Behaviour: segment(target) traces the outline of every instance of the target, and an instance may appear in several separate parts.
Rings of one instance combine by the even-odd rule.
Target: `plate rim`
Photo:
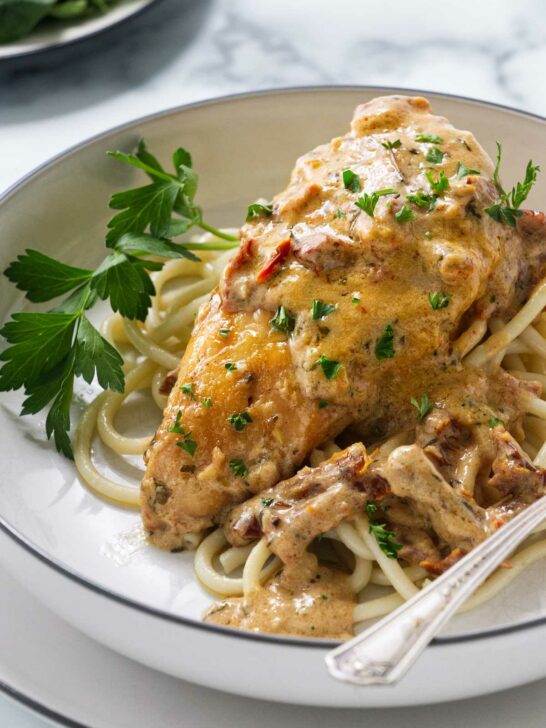
[[[89,725],[75,720],[63,714],[25,693],[4,680],[0,680],[0,692],[14,702],[36,715],[45,719],[49,722],[68,728],[93,728]]]
[[[24,59],[32,60],[41,55],[70,48],[80,43],[93,39],[97,36],[113,30],[122,24],[135,19],[153,7],[158,5],[163,0],[148,0],[144,5],[103,27],[83,34],[69,40],[52,42],[33,49],[0,56],[0,64],[14,62]],[[7,43],[3,47],[11,45]]]
[[[430,90],[366,84],[321,84],[313,85],[278,87],[217,96],[174,106],[127,121],[91,136],[65,149],[32,169],[0,193],[0,207],[29,182],[67,157],[100,140],[140,125],[192,109],[243,100],[256,97],[330,91],[372,91],[381,94],[415,94],[464,102],[472,105],[507,111],[515,115],[546,123],[546,116],[507,105],[466,96]],[[299,648],[329,649],[340,644],[339,641],[256,633],[204,622],[178,615],[150,606],[105,587],[87,578],[71,567],[49,555],[12,525],[0,513],[0,530],[18,545],[45,565],[79,585],[105,598],[158,619],[193,629],[198,629],[228,637]],[[490,629],[434,638],[430,647],[457,645],[462,643],[494,638],[546,626],[545,616],[513,624],[502,625]],[[137,12],[142,12],[160,0],[153,0]],[[4,687],[0,681],[0,691]]]

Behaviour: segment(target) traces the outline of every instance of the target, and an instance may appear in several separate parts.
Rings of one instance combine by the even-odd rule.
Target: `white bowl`
[[[60,457],[43,437],[43,416],[19,418],[20,393],[3,394],[0,412],[0,448],[4,470],[0,483],[0,560],[17,579],[64,619],[104,644],[147,665],[194,682],[235,693],[285,702],[331,706],[390,706],[435,702],[481,694],[520,684],[546,675],[546,585],[543,565],[535,564],[493,601],[474,612],[455,619],[440,638],[431,645],[410,675],[395,689],[353,687],[335,682],[327,673],[323,658],[331,643],[239,632],[200,622],[199,616],[211,600],[194,579],[191,554],[164,554],[141,542],[130,555],[132,539],[119,534],[133,533],[139,522],[139,514],[114,507],[91,495],[77,477],[72,463]],[[112,191],[141,183],[139,173],[105,156],[107,149],[131,149],[142,136],[157,156],[166,160],[180,144],[192,151],[201,182],[198,198],[212,224],[231,226],[240,223],[249,202],[259,196],[267,197],[284,186],[296,156],[346,130],[355,105],[393,89],[376,88],[321,88],[280,91],[227,98],[188,106],[137,121],[97,137],[61,155],[22,180],[0,200],[3,240],[0,258],[2,268],[26,247],[34,247],[76,265],[95,266],[103,255],[103,237],[109,214],[107,203]],[[492,154],[497,138],[505,146],[504,179],[518,180],[529,157],[546,167],[546,123],[541,118],[490,104],[427,93],[437,113],[445,114],[457,126],[471,129]],[[1,317],[23,306],[22,296],[4,277],[0,282]],[[546,182],[540,178],[530,203],[538,207],[546,195]],[[80,388],[76,407],[90,398],[92,390]],[[140,425],[145,432],[153,427],[142,415]]]

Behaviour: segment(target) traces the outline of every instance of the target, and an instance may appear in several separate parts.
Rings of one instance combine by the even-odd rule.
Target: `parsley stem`
[[[238,247],[240,241],[237,239],[236,241],[223,243],[211,243],[185,242],[180,245],[187,250],[210,250],[214,251],[223,250],[228,250],[233,249]]]
[[[235,242],[239,243],[239,239],[236,237],[229,234],[223,232],[214,227],[209,225],[204,222],[200,222],[202,223],[198,223],[198,227],[220,238],[231,242]]]

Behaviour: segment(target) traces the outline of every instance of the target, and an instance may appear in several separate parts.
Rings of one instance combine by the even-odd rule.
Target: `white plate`
[[[0,557],[7,569],[63,618],[106,645],[155,668],[198,683],[241,694],[289,702],[332,706],[399,705],[440,701],[495,691],[546,675],[546,588],[543,565],[536,564],[505,592],[476,612],[454,620],[443,637],[430,647],[412,673],[396,689],[362,689],[340,684],[329,678],[322,660],[328,647],[323,643],[242,633],[200,623],[199,616],[210,600],[194,579],[191,554],[165,554],[139,543],[134,537],[139,515],[104,504],[81,486],[71,463],[58,456],[43,437],[43,417],[18,418],[19,394],[3,395],[0,413],[0,449],[4,472],[0,484]],[[113,190],[139,183],[138,173],[104,156],[107,149],[130,149],[141,136],[160,158],[166,159],[178,144],[191,149],[203,184],[198,197],[212,224],[237,225],[250,201],[261,195],[267,197],[283,185],[297,155],[346,129],[354,106],[390,89],[337,88],[284,91],[231,98],[187,107],[151,117],[102,135],[59,157],[21,182],[5,196],[0,208],[3,229],[2,268],[29,244],[77,265],[95,265],[103,255],[102,240],[109,211],[106,204]],[[435,110],[448,116],[456,125],[472,129],[491,153],[497,138],[505,144],[505,179],[517,179],[530,155],[545,168],[546,126],[543,119],[502,108],[452,97],[429,94]],[[21,307],[23,297],[4,278],[0,283],[1,316]],[[546,196],[546,184],[542,177],[534,193],[534,204]],[[83,389],[79,403],[91,394]],[[151,429],[149,422],[135,425]]]
[[[18,40],[0,45],[0,61],[31,56],[47,50],[64,47],[95,35],[115,26],[124,21],[140,13],[158,0],[123,0],[118,5],[114,6],[104,13],[74,22],[64,21],[49,21],[40,23],[38,27],[28,35]]]
[[[458,728],[462,726],[486,728],[512,728],[515,724],[529,728],[543,728],[543,717],[546,706],[546,684],[542,682],[497,695],[452,704],[408,709],[353,710],[326,711],[322,708],[304,708],[246,699],[192,685],[152,670],[112,652],[73,629],[42,606],[0,567],[0,691],[44,717],[70,728],[198,728],[277,728],[314,728],[318,727],[353,728],[380,724],[382,728]],[[0,725],[6,728],[35,725],[35,721],[17,719],[21,711],[14,705],[4,705],[0,695]]]

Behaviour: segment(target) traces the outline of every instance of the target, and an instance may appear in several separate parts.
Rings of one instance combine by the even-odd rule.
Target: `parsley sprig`
[[[191,431],[187,431],[181,424],[182,411],[178,409],[173,425],[168,430],[168,432],[181,435],[181,439],[177,440],[176,445],[182,449],[192,457],[194,456],[197,448],[197,442],[191,439]]]
[[[195,250],[223,250],[238,246],[237,239],[207,224],[195,202],[198,179],[189,153],[180,147],[173,154],[174,174],[167,172],[141,141],[135,154],[114,151],[111,156],[146,173],[152,182],[143,187],[115,193],[110,200],[110,207],[118,211],[108,224],[106,239],[107,255],[95,270],[71,266],[30,248],[7,267],[5,274],[33,303],[44,303],[66,295],[62,301],[48,311],[15,313],[0,331],[9,345],[1,354],[0,392],[24,388],[25,396],[21,414],[34,414],[47,407],[46,435],[53,438],[57,449],[69,458],[73,457],[70,439],[70,409],[76,377],[81,377],[90,384],[96,376],[101,388],[123,393],[125,383],[121,356],[91,324],[87,313],[99,299],[108,300],[113,310],[130,319],[145,320],[155,290],[148,272],[160,270],[165,260],[179,258],[198,261]],[[172,240],[195,226],[210,232],[225,241],[212,243],[177,243]]]
[[[370,194],[366,193],[359,197],[355,204],[357,206],[371,217],[374,217],[374,212],[380,197],[384,196],[397,195],[397,191],[390,188],[378,190]]]
[[[402,544],[395,542],[396,534],[388,529],[386,524],[377,522],[375,519],[377,511],[377,506],[373,503],[366,504],[366,510],[369,517],[369,533],[374,535],[380,548],[388,558],[395,559],[398,557],[398,551],[402,548]]]
[[[411,403],[413,407],[417,410],[417,420],[421,421],[431,412],[433,408],[433,404],[431,403],[427,394],[424,394],[419,401],[414,398],[411,398]]]
[[[502,156],[502,145],[497,141],[497,155],[496,164],[493,177],[493,181],[499,195],[498,200],[491,206],[485,209],[486,213],[497,222],[507,224],[515,228],[517,217],[523,216],[523,211],[519,209],[521,205],[527,198],[535,182],[540,169],[539,165],[534,165],[531,159],[527,164],[523,182],[517,182],[515,186],[508,192],[505,191],[500,181],[499,175]]]

